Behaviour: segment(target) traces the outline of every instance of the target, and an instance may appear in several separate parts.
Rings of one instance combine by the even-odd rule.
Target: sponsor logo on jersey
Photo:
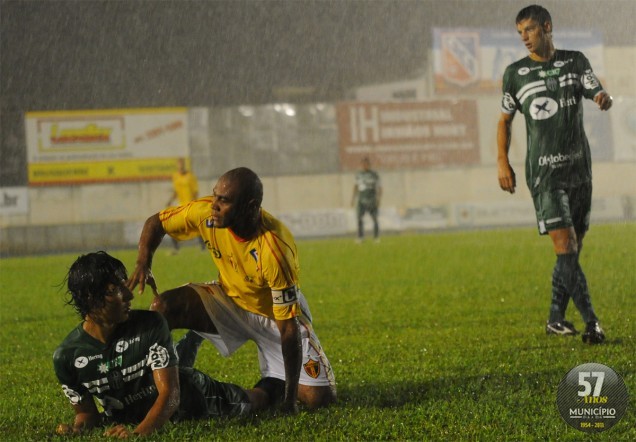
[[[222,257],[220,250],[216,248],[212,247],[211,250],[214,257],[214,258],[219,259]]]
[[[82,368],[84,367],[88,364],[89,360],[88,358],[84,356],[81,356],[75,359],[74,366],[77,368]]]
[[[75,405],[79,403],[81,399],[81,395],[66,385],[62,385],[63,392],[65,395],[73,405]]]
[[[306,374],[312,378],[317,379],[320,374],[320,365],[319,361],[310,358],[303,366]]]
[[[503,96],[501,105],[503,110],[506,112],[511,113],[515,111],[516,105],[513,98],[510,94],[510,93],[506,92]]]
[[[519,69],[517,73],[522,76],[527,75],[529,72],[530,74],[530,68],[528,67],[523,67]]]
[[[143,388],[136,392],[126,396],[123,401],[126,405],[130,405],[137,401],[145,398],[156,393],[156,389],[155,385],[150,385]]]
[[[296,302],[298,298],[296,286],[292,286],[292,287],[285,289],[281,291],[276,290],[272,290],[273,304],[281,306],[282,305],[287,305],[292,304]]]
[[[254,248],[249,251],[249,254],[252,256],[256,263],[258,263],[259,260],[258,251]]]
[[[571,163],[582,158],[584,152],[580,151],[575,153],[567,154],[559,153],[551,155],[546,155],[539,157],[538,162],[538,166],[543,167],[548,166],[552,168],[558,168]]]
[[[115,351],[119,353],[122,353],[128,349],[130,345],[136,342],[140,342],[140,338],[138,335],[137,337],[127,340],[121,340],[116,343],[115,347]]]
[[[540,74],[538,74],[540,78],[546,78],[551,77],[558,76],[560,72],[560,68],[555,68],[553,69],[547,70],[543,71],[543,70],[538,73]]]
[[[586,70],[586,71],[583,75],[583,84],[584,88],[589,90],[594,89],[599,87],[599,82],[597,78],[594,73],[590,70]]]
[[[557,113],[559,107],[557,102],[553,99],[549,97],[537,97],[531,102],[529,110],[530,116],[535,120],[543,120],[547,119],[551,117]]]
[[[168,366],[169,360],[169,354],[167,349],[156,343],[151,346],[149,350],[148,363],[152,370],[164,368]]]

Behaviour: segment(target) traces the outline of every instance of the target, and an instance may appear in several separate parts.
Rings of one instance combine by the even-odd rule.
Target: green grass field
[[[588,236],[582,258],[595,307],[609,340],[602,346],[586,346],[579,337],[547,337],[544,331],[550,296],[550,281],[554,258],[549,239],[537,235],[533,228],[502,230],[385,236],[380,243],[355,244],[351,238],[299,241],[302,288],[312,308],[315,328],[335,370],[340,403],[330,408],[293,417],[265,414],[248,418],[171,424],[153,440],[440,440],[566,440],[636,440],[634,397],[636,390],[636,224],[594,225]],[[0,339],[0,436],[7,441],[60,439],[52,435],[57,422],[72,422],[73,412],[56,381],[51,362],[53,350],[79,320],[72,308],[64,305],[63,277],[76,255],[1,259],[0,264]],[[591,434],[578,431],[566,424],[555,407],[558,384],[571,368],[588,361],[608,365],[622,376],[633,399],[623,419],[606,432]],[[154,269],[161,290],[190,281],[206,281],[216,278],[209,256],[195,248],[184,248],[178,256],[168,256],[164,245],[156,254]],[[250,387],[259,379],[255,346],[246,345],[230,358],[221,358],[212,344],[204,343],[195,366],[219,379]],[[133,269],[135,250],[109,251]],[[579,329],[584,328],[577,310],[570,304],[569,317]],[[147,308],[151,297],[149,292],[135,299],[137,308]],[[99,430],[86,439],[101,440]]]

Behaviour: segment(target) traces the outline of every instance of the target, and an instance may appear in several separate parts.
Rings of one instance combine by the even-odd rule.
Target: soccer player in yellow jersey
[[[298,284],[299,264],[295,240],[285,225],[261,208],[263,189],[259,177],[250,169],[242,167],[226,172],[215,185],[212,196],[201,198],[179,207],[166,209],[150,217],[142,230],[136,267],[128,283],[131,290],[139,284],[139,292],[143,292],[146,282],[153,279],[151,268],[153,254],[166,233],[175,239],[184,240],[199,236],[203,238],[219,272],[219,281],[205,284],[190,284],[164,292],[153,300],[151,308],[164,314],[171,329],[185,327],[198,333],[188,332],[183,340],[193,340],[196,355],[196,337],[202,336],[213,342],[223,356],[228,356],[248,340],[254,340],[257,346],[262,379],[257,385],[269,392],[272,403],[282,400],[281,409],[290,412],[297,412],[297,400],[309,408],[325,406],[336,401],[335,380],[331,366],[312,327],[310,310]]]
[[[193,172],[186,167],[186,162],[184,158],[179,158],[177,163],[178,165],[178,170],[174,173],[172,177],[173,191],[169,200],[165,206],[170,207],[175,199],[178,201],[179,205],[183,205],[197,199],[199,190],[197,179]],[[172,254],[177,254],[179,250],[179,245],[178,241],[173,239],[173,244],[174,248]],[[201,241],[201,248],[204,249],[205,244]]]

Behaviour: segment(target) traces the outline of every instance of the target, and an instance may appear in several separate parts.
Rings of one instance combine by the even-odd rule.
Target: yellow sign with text
[[[62,185],[76,183],[106,182],[163,179],[169,179],[177,168],[177,157],[173,158],[139,159],[81,162],[51,163],[29,163],[29,185]]]

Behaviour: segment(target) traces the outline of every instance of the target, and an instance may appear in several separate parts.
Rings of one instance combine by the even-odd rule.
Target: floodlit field
[[[302,288],[310,303],[317,332],[332,363],[338,383],[339,403],[331,408],[293,417],[265,414],[249,418],[170,425],[153,440],[435,440],[446,441],[457,440],[636,440],[636,417],[634,410],[636,379],[636,224],[592,226],[582,256],[594,304],[609,340],[604,346],[586,346],[579,337],[549,337],[543,332],[550,298],[550,280],[554,259],[549,239],[539,237],[532,228],[507,230],[385,236],[379,244],[367,242],[357,246],[351,238],[299,241]],[[63,277],[76,255],[2,259],[0,263],[0,341],[0,432],[3,440],[49,440],[57,423],[72,421],[73,413],[54,376],[51,358],[56,346],[79,320],[72,308],[64,305]],[[624,378],[632,400],[624,418],[610,430],[592,435],[575,430],[562,420],[556,406],[557,385],[571,368],[590,361],[608,365]],[[210,258],[195,247],[185,247],[178,256],[168,256],[164,245],[157,253],[153,269],[162,290],[190,281],[207,281],[216,277]],[[259,379],[255,347],[250,343],[229,359],[222,359],[212,345],[204,342],[195,366],[219,379],[250,387]],[[109,251],[132,269],[136,251]],[[135,299],[136,308],[146,308],[152,298],[149,292]],[[579,329],[584,328],[578,313],[570,304],[569,317]],[[100,439],[99,430],[89,438]]]

